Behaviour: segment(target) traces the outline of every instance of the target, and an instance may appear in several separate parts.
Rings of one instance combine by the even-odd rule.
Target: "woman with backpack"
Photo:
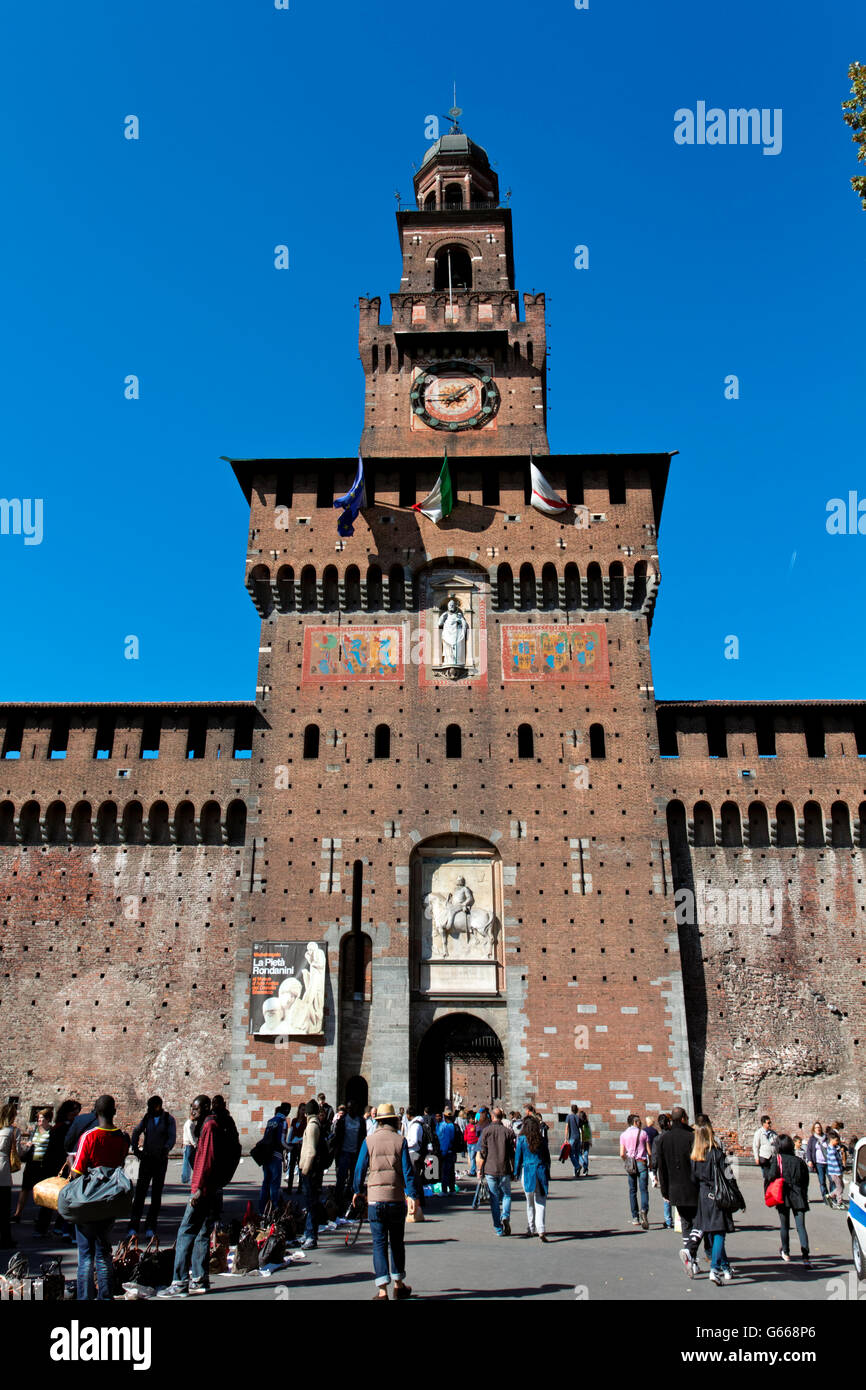
[[[790,1262],[790,1218],[793,1213],[801,1248],[803,1265],[809,1266],[809,1245],[805,1222],[805,1214],[809,1209],[808,1193],[809,1173],[805,1162],[795,1154],[793,1142],[790,1136],[783,1134],[777,1138],[777,1175],[781,1180],[782,1203],[776,1204],[779,1217],[781,1240],[780,1255],[784,1262]],[[764,1198],[770,1194],[771,1181]]]
[[[707,1124],[696,1124],[690,1158],[692,1180],[698,1189],[698,1204],[694,1226],[680,1255],[687,1273],[692,1277],[697,1269],[697,1253],[703,1237],[710,1236],[712,1244],[710,1280],[718,1285],[730,1282],[733,1276],[726,1250],[725,1237],[735,1229],[731,1211],[720,1206],[715,1199],[717,1166],[725,1167],[726,1155],[716,1142],[712,1126]]]

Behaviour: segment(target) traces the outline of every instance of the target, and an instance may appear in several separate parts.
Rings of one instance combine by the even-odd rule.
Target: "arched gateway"
[[[501,1098],[503,1090],[504,1052],[498,1035],[491,1026],[482,1019],[470,1013],[454,1012],[442,1016],[431,1025],[421,1040],[417,1057],[416,1091],[418,1105],[440,1110],[446,1105],[458,1106],[462,1104],[491,1104]]]

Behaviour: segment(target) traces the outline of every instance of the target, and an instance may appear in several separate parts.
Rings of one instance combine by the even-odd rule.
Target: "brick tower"
[[[677,933],[662,927],[657,898],[668,890],[663,849],[665,804],[653,785],[658,742],[647,638],[657,583],[656,537],[670,455],[551,456],[547,442],[544,295],[523,295],[523,318],[514,282],[511,219],[485,152],[456,127],[428,149],[415,180],[416,208],[397,211],[403,270],[389,325],[381,322],[379,298],[360,301],[360,347],[365,377],[364,456],[367,504],[350,538],[338,539],[333,499],[352,485],[355,459],[234,461],[252,510],[247,584],[263,618],[254,765],[260,768],[247,939],[240,942],[236,993],[235,1099],[255,1119],[273,1100],[311,1092],[432,1103],[496,1098],[517,1105],[531,1097],[551,1116],[579,1101],[602,1137],[618,1133],[627,1112],[690,1097],[690,1082]],[[250,1034],[246,999],[252,946],[308,939],[328,956],[322,1035],[277,1040]],[[412,509],[436,481],[446,449],[456,499],[453,512],[438,526]],[[531,454],[572,509],[553,519],[529,507]],[[447,612],[456,613],[457,642],[448,642]]]

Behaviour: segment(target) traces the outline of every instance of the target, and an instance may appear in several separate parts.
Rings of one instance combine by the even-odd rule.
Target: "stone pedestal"
[[[497,965],[495,961],[475,958],[438,958],[421,962],[421,990],[425,993],[439,995],[462,996],[497,995]]]

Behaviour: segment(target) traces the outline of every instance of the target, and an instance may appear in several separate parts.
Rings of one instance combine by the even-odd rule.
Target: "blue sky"
[[[257,660],[257,618],[242,583],[247,523],[242,495],[222,456],[353,455],[361,431],[363,394],[355,304],[359,293],[387,294],[400,284],[393,191],[411,195],[412,162],[423,157],[425,116],[447,110],[455,77],[467,132],[485,146],[513,197],[518,287],[549,293],[551,448],[557,452],[677,450],[659,539],[663,579],[651,645],[657,694],[665,698],[863,698],[862,599],[866,536],[826,534],[827,500],[866,490],[863,450],[866,215],[847,182],[859,167],[841,112],[850,60],[866,60],[866,19],[861,0],[779,6],[650,6],[637,0],[474,4],[421,18],[392,0],[366,5],[295,0],[282,12],[269,0],[70,5],[52,1],[6,13],[1,104],[5,215],[0,225],[5,307],[2,346],[3,447],[0,496],[44,499],[44,541],[0,535],[3,593],[0,699],[251,699]],[[673,112],[696,105],[782,109],[782,153],[767,157],[759,147],[676,145]],[[139,401],[124,400],[123,379],[134,372],[142,382]],[[273,270],[275,244],[290,246],[291,270]],[[574,245],[590,247],[590,270],[574,270]],[[140,140],[122,138],[126,115],[140,117]],[[126,635],[139,636],[140,660],[123,659]],[[725,376],[739,376],[740,400],[724,400]],[[739,660],[723,657],[728,634],[740,637]]]

